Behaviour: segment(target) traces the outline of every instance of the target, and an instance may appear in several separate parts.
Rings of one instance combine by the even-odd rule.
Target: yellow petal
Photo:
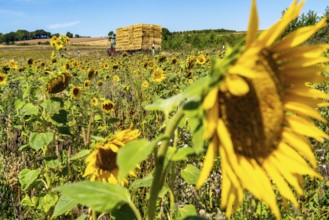
[[[287,94],[290,95],[290,94],[299,96],[312,98],[315,99],[329,99],[329,95],[319,90],[314,89],[305,87],[303,89],[303,87],[301,88],[289,88],[284,90],[286,95]]]
[[[278,171],[275,165],[271,164],[269,160],[265,160],[263,164],[262,164],[267,173],[274,182],[274,183],[277,187],[281,195],[292,202],[295,207],[298,207],[298,203],[294,195],[289,186],[285,181],[283,177]]]
[[[298,15],[304,3],[304,1],[302,1],[298,4],[297,5],[298,1],[294,0],[292,4],[287,10],[279,21],[266,31],[263,31],[259,37],[259,41],[263,43],[267,47],[268,47],[280,36],[291,21],[295,19]]]
[[[212,137],[216,129],[218,121],[219,110],[217,109],[219,108],[217,102],[207,113],[206,119],[204,125],[205,123],[205,130],[203,135],[203,139],[206,140],[207,140]]]
[[[291,111],[298,114],[302,114],[300,115],[311,117],[320,121],[325,122],[325,119],[320,115],[318,111],[317,111],[313,108],[309,106],[302,103],[296,102],[285,102],[284,105],[285,110]]]
[[[326,45],[319,45],[307,46],[290,48],[284,51],[280,51],[280,53],[276,54],[275,55],[275,59],[278,60],[291,59],[295,59],[301,57],[318,57],[327,49],[329,49],[329,44],[324,44]]]
[[[252,0],[252,3],[250,15],[248,27],[248,30],[246,40],[246,47],[248,48],[256,38],[257,37],[258,27],[258,15],[257,11],[256,0]]]
[[[204,183],[207,179],[210,173],[214,163],[215,158],[217,154],[218,142],[216,137],[215,136],[210,144],[209,144],[207,152],[204,160],[202,169],[198,180],[196,184],[196,188],[199,189]]]
[[[302,57],[297,59],[281,64],[282,68],[283,69],[290,68],[294,68],[297,70],[301,69],[305,67],[311,66],[316,64],[329,62],[329,58],[323,57],[310,58],[308,57]]]
[[[214,106],[216,102],[218,93],[218,88],[215,88],[211,90],[207,95],[204,100],[202,104],[203,109],[207,110]]]
[[[310,145],[304,136],[299,135],[292,132],[293,131],[284,130],[283,134],[282,134],[284,142],[285,142],[295,149],[296,150],[302,155],[315,167],[317,166],[316,158],[315,157],[310,147]]]
[[[229,75],[229,76],[225,78],[225,83],[226,81],[227,88],[232,95],[237,96],[242,96],[248,93],[249,91],[249,86],[247,82],[241,77],[237,75]]]
[[[276,154],[272,156],[274,157],[270,157],[266,160],[270,160],[268,161],[275,166],[280,173],[288,182],[291,186],[293,186],[296,191],[299,195],[303,194],[302,188],[300,186],[297,179],[296,179],[294,175],[287,170],[287,166],[286,161],[281,160],[280,157],[282,155]]]
[[[287,48],[295,47],[301,44],[311,37],[313,35],[320,29],[326,25],[326,18],[323,18],[315,25],[299,28],[281,40],[272,47],[271,50],[275,52],[281,52],[281,51],[286,49]]]
[[[305,135],[306,136],[315,138],[317,141],[322,142],[323,142],[323,138],[329,139],[329,136],[320,129],[317,127],[310,121],[304,118],[298,117],[300,116],[287,116],[286,119],[292,130],[299,134]]]

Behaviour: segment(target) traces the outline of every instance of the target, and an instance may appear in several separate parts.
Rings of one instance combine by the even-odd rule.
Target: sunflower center
[[[275,149],[280,139],[281,131],[282,133],[284,115],[280,83],[280,81],[276,76],[271,60],[265,59],[268,56],[262,56],[256,66],[257,70],[261,76],[254,79],[245,79],[249,87],[249,92],[243,96],[235,96],[227,92],[219,92],[219,98],[220,116],[224,121],[231,135],[231,137],[234,147],[236,153],[247,157],[256,158],[265,158]]]
[[[105,170],[111,172],[113,169],[117,169],[118,168],[116,164],[116,156],[117,154],[111,150],[107,149],[99,148],[99,153],[97,156],[96,164],[100,169]]]

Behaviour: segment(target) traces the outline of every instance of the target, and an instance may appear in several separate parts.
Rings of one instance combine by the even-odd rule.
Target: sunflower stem
[[[129,206],[133,212],[137,220],[142,220],[142,217],[139,211],[134,204],[130,201],[128,204]]]
[[[159,193],[164,183],[165,175],[165,168],[164,164],[166,155],[168,148],[170,138],[173,134],[179,122],[182,118],[184,115],[183,108],[181,108],[177,110],[176,114],[172,117],[167,126],[164,135],[167,138],[164,138],[159,148],[155,161],[155,170],[150,193],[150,198],[148,204],[148,218],[146,219],[152,220],[154,219],[156,211],[156,204]]]

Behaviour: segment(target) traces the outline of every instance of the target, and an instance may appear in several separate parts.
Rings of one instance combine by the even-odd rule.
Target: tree
[[[166,28],[162,28],[162,38],[163,40],[167,40],[171,34],[169,30]]]
[[[79,34],[75,34],[75,38],[80,38],[80,35]]]
[[[69,32],[67,32],[66,35],[67,37],[72,38],[73,38],[73,33]]]
[[[31,39],[31,33],[29,31],[25,30],[17,30],[16,33],[17,40],[27,40]]]
[[[11,33],[4,34],[2,38],[3,38],[3,42],[7,44],[12,44],[17,40],[16,37],[16,33],[14,32],[9,32]]]
[[[108,36],[110,38],[112,38],[114,34],[114,32],[113,31],[109,31]]]

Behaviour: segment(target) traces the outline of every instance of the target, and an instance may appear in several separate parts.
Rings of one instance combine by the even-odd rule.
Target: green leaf
[[[133,190],[144,187],[151,187],[151,186],[153,179],[153,177],[151,173],[150,175],[149,175],[142,179],[137,179],[132,183],[131,188]]]
[[[134,214],[129,205],[128,204],[124,204],[118,209],[111,212],[111,219],[113,218],[115,220],[123,220],[121,219],[131,220],[136,219]]]
[[[180,104],[183,101],[184,97],[180,94],[179,94],[166,99],[159,99],[157,100],[153,103],[146,106],[145,105],[145,109],[149,111],[153,110],[158,110],[164,112],[166,116],[168,116],[170,112],[174,111]]]
[[[70,129],[68,126],[60,126],[58,127],[57,128],[57,129],[59,133],[60,134],[65,135],[72,136],[72,132],[71,134]]]
[[[61,124],[65,125],[68,121],[68,112],[65,110],[62,109],[57,112],[59,113],[52,114],[54,115],[50,118],[54,121],[59,124]]]
[[[76,219],[77,220],[85,220],[89,217],[87,215],[83,214]]]
[[[204,130],[203,124],[201,119],[197,118],[191,118],[189,121],[189,125],[192,137],[193,148],[197,154],[198,154],[203,151],[204,142],[203,138]]]
[[[200,170],[196,167],[192,165],[188,164],[185,169],[181,170],[181,175],[184,180],[189,184],[196,184],[196,183],[198,179],[200,174]]]
[[[46,213],[55,205],[58,199],[58,195],[56,194],[47,194],[39,199],[39,203],[37,208],[40,210],[44,211]]]
[[[48,145],[53,139],[54,138],[54,134],[51,132],[48,132],[44,133],[31,133],[31,134],[29,138],[29,144],[31,147],[32,148],[37,151],[43,147]]]
[[[64,195],[62,195],[58,200],[53,213],[52,218],[59,216],[63,214],[64,214],[72,209],[77,206],[78,202],[77,202],[71,198]]]
[[[178,211],[177,220],[181,220],[186,218],[187,217],[194,215],[197,215],[197,212],[194,206],[195,205],[188,204],[181,208],[178,208]]]
[[[26,168],[21,171],[20,172],[18,176],[19,177],[19,181],[22,186],[23,191],[24,190],[27,190],[32,183],[37,179],[39,174],[40,174],[41,170],[41,168],[39,168],[35,170],[30,170]]]
[[[195,153],[194,149],[189,147],[185,147],[183,148],[179,148],[174,154],[171,159],[173,161],[177,161],[186,160],[188,159],[187,156]]]
[[[32,207],[35,206],[32,201],[28,195],[25,195],[21,201],[20,202],[21,205],[24,206]]]
[[[18,150],[18,151],[22,151],[26,148],[30,146],[27,144],[24,145],[20,146]]]
[[[55,188],[54,190],[60,191],[64,195],[72,199],[79,202],[80,204],[84,205],[101,212],[109,212],[119,206],[125,203],[130,203],[130,195],[128,190],[119,185],[116,185],[108,183],[98,182],[83,181],[80,182],[69,184]]]
[[[149,156],[153,150],[156,144],[154,142],[150,142],[146,140],[142,139],[144,140],[139,140],[133,141],[127,144],[120,149],[117,156],[117,164],[119,168],[118,179],[122,180],[127,176],[129,172],[135,169],[135,167]]]
[[[20,111],[20,115],[22,116],[33,115],[37,115],[39,111],[39,108],[31,103],[27,103]]]
[[[16,100],[14,104],[15,108],[16,112],[17,111],[23,107],[25,103],[25,102],[21,100]]]
[[[47,100],[40,104],[41,108],[42,107],[50,113],[53,114],[58,112],[61,108],[61,102],[53,100]]]
[[[47,167],[50,168],[54,169],[61,166],[61,163],[59,159],[49,158],[44,158],[44,161]]]
[[[79,159],[86,156],[90,153],[90,150],[85,150],[87,149],[83,150],[82,150],[74,155],[70,158],[71,161]]]

